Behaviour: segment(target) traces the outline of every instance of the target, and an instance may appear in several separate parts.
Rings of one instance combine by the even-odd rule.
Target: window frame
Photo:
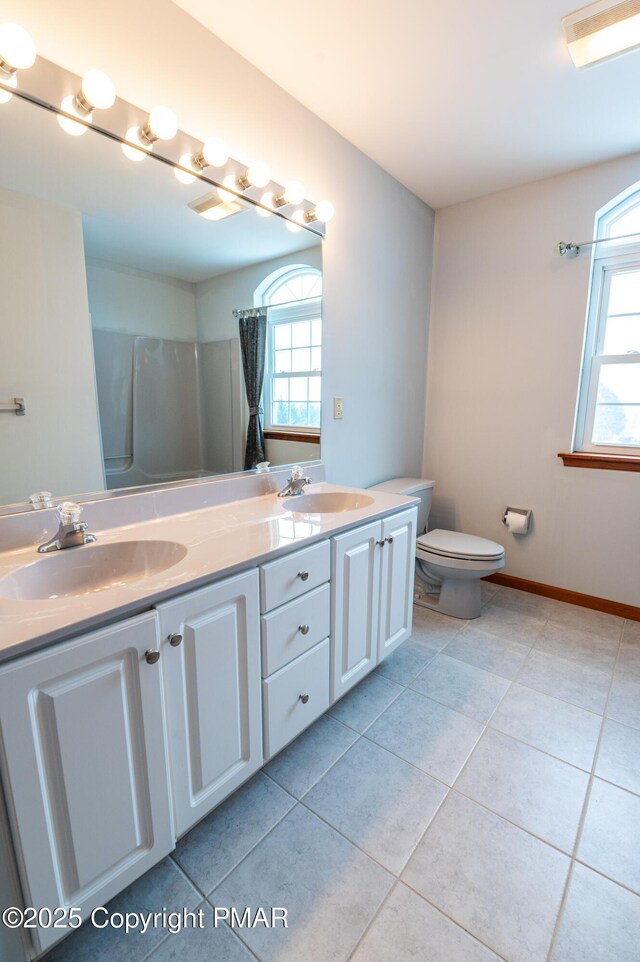
[[[307,440],[312,443],[319,443],[321,427],[306,425],[284,425],[272,422],[272,384],[274,379],[282,378],[322,376],[322,363],[319,371],[294,371],[278,374],[272,371],[274,352],[274,338],[275,328],[280,324],[290,324],[299,321],[307,321],[322,320],[322,294],[311,300],[301,300],[297,302],[271,305],[269,300],[279,288],[296,277],[303,275],[309,275],[322,278],[322,273],[319,269],[306,265],[293,265],[289,268],[279,272],[261,292],[262,306],[268,307],[267,316],[267,336],[264,381],[262,399],[264,430],[267,437],[284,436],[289,437],[293,440]]]
[[[602,252],[595,247],[592,262],[590,290],[574,432],[573,453],[606,457],[640,458],[640,445],[596,444],[591,440],[595,418],[600,367],[604,364],[640,363],[640,354],[606,355],[601,353],[606,332],[611,282],[614,275],[640,269],[640,242],[615,244],[617,239],[613,238],[602,245]],[[640,193],[636,190],[615,206],[603,217],[598,220],[598,238],[606,238],[609,227],[624,213],[623,208],[636,206]]]

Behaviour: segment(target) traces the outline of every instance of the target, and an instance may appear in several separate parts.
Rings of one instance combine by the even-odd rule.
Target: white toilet
[[[414,598],[416,604],[462,619],[472,619],[480,616],[481,606],[480,579],[494,573],[504,567],[504,548],[500,544],[480,537],[439,529],[428,531],[428,519],[435,481],[411,478],[396,478],[374,486],[378,490],[419,498],[416,552],[416,583]]]

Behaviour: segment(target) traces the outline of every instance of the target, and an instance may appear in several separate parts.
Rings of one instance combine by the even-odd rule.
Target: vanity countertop
[[[90,506],[85,515],[90,531],[97,535],[99,545],[129,541],[160,540],[178,542],[187,548],[186,556],[172,567],[139,580],[85,593],[41,600],[17,600],[0,597],[0,663],[115,619],[142,611],[162,600],[205,585],[221,578],[258,565],[368,521],[380,518],[417,503],[416,499],[370,489],[353,489],[321,482],[306,487],[305,494],[352,492],[372,498],[372,503],[352,510],[321,514],[296,512],[296,498],[278,498],[274,493],[101,531],[92,530]],[[38,554],[34,544],[26,548],[0,553],[0,579],[31,563],[44,564],[62,553]],[[64,553],[87,550],[87,546],[65,549]]]

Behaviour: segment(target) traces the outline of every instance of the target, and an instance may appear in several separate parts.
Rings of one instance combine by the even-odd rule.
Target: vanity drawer
[[[294,599],[329,580],[330,576],[330,545],[328,540],[304,549],[276,561],[268,563],[260,568],[261,603],[261,612],[266,612]]]
[[[330,625],[330,584],[325,584],[261,617],[262,667],[263,678],[270,675],[317,644],[329,635]]]
[[[264,745],[265,762],[305,729],[329,707],[330,653],[328,638],[305,653],[267,679],[263,681]]]

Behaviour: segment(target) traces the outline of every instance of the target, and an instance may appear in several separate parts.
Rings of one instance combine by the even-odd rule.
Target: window
[[[271,307],[267,314],[267,352],[263,398],[266,431],[273,430],[294,434],[302,433],[319,435],[321,407],[321,311],[322,277],[320,271],[307,266],[290,267],[267,279],[268,285],[256,293],[256,299]]]
[[[604,455],[640,456],[640,190],[636,189],[610,208],[598,219],[596,237],[609,241],[594,247],[591,288],[574,449]]]

